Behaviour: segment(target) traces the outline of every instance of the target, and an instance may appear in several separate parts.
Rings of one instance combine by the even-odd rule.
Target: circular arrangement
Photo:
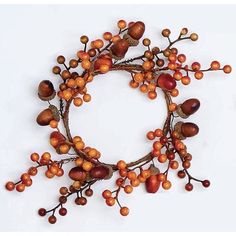
[[[68,155],[61,159],[55,159],[48,151],[42,154],[32,153],[30,159],[35,164],[22,174],[19,181],[6,183],[6,189],[10,191],[15,190],[22,193],[27,187],[32,186],[32,177],[36,175],[39,168],[45,168],[45,176],[50,179],[64,175],[63,165],[73,162],[74,166],[67,175],[72,181],[70,186],[59,188],[60,197],[57,205],[51,209],[40,208],[37,213],[41,216],[48,216],[49,223],[54,224],[57,220],[56,213],[62,216],[67,215],[66,203],[70,196],[75,196],[74,200],[75,204],[83,206],[87,204],[87,199],[93,195],[94,186],[101,180],[109,180],[117,171],[118,175],[115,182],[116,186],[114,190],[105,189],[101,194],[108,206],[118,205],[121,216],[128,216],[129,208],[120,203],[120,193],[131,194],[135,188],[144,184],[147,193],[156,193],[161,187],[165,190],[170,189],[172,184],[167,174],[172,170],[176,171],[179,178],[186,179],[185,190],[193,191],[193,182],[199,182],[205,188],[210,187],[210,181],[197,179],[190,174],[189,169],[191,165],[192,157],[183,141],[198,134],[199,128],[195,123],[183,121],[196,112],[200,106],[200,101],[196,98],[191,98],[177,105],[172,99],[179,95],[178,84],[187,85],[191,83],[191,76],[198,80],[203,78],[204,72],[220,70],[226,73],[231,73],[230,65],[221,66],[218,61],[212,61],[208,69],[202,69],[200,62],[194,62],[188,66],[186,62],[186,56],[180,53],[174,45],[180,41],[187,40],[196,41],[199,36],[195,33],[188,34],[188,28],[183,28],[175,40],[171,40],[171,31],[167,29],[162,29],[162,36],[167,39],[168,45],[163,49],[151,45],[151,40],[145,37],[142,41],[144,52],[140,55],[130,59],[125,59],[126,53],[139,45],[145,31],[145,25],[142,21],[126,23],[123,19],[117,23],[118,33],[105,32],[102,39],[97,39],[90,42],[88,36],[83,36],[79,39],[83,45],[83,49],[78,51],[75,58],[66,63],[65,57],[61,55],[57,57],[57,65],[53,67],[52,72],[59,77],[60,83],[56,92],[52,81],[44,80],[38,85],[38,97],[47,103],[47,107],[38,116],[36,120],[40,126],[50,126],[53,130],[50,135],[49,142],[58,155]],[[96,76],[113,71],[126,71],[131,77],[129,84],[131,88],[138,89],[151,100],[156,99],[159,94],[163,93],[166,101],[167,111],[166,119],[162,128],[155,128],[147,133],[145,137],[153,143],[149,153],[143,157],[129,163],[124,160],[120,160],[114,164],[101,162],[101,153],[96,148],[86,145],[82,137],[72,135],[69,123],[69,114],[71,106],[79,107],[91,101],[92,97],[87,90],[87,84],[92,82]],[[52,100],[57,98],[59,102],[58,106],[52,104]],[[64,127],[65,132],[61,131]]]

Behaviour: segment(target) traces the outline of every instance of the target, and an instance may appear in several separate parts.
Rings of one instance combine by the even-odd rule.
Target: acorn
[[[112,66],[112,59],[109,54],[104,54],[100,56],[95,60],[94,65],[94,70],[99,70],[102,65],[107,65],[109,68],[109,70]]]
[[[51,105],[50,104],[49,108],[46,109],[41,112],[38,116],[36,120],[39,125],[41,126],[45,126],[49,125],[50,121],[54,120],[59,121],[60,119],[59,111],[58,110],[55,106]]]
[[[176,111],[179,116],[183,118],[187,118],[191,115],[193,114],[199,109],[200,105],[200,101],[198,99],[192,98],[187,100],[183,103],[178,105],[177,107],[177,111]]]
[[[183,123],[185,122],[177,122],[174,127],[174,130],[178,132],[180,136],[180,139],[185,139],[187,137],[192,137],[198,134],[199,130],[199,128],[196,124],[189,122]]]
[[[157,82],[158,86],[161,88],[169,91],[174,89],[175,88],[177,84],[175,79],[169,74],[165,73],[163,73],[159,75]]]
[[[42,80],[44,81],[41,81],[38,87],[38,95],[40,99],[44,101],[48,101],[53,99],[55,97],[56,93],[54,89],[54,87],[51,81],[47,80]]]
[[[71,179],[75,181],[84,181],[86,179],[86,175],[87,176],[85,171],[80,167],[76,167],[72,168],[69,172],[69,174],[68,174]]]
[[[129,43],[124,39],[121,39],[117,41],[111,46],[110,51],[110,53],[112,57],[113,58],[117,60],[119,60],[123,58],[124,58],[124,57],[127,52],[129,47]]]
[[[159,188],[161,183],[158,179],[157,175],[151,175],[145,182],[146,191],[149,193],[155,193],[157,192]]]
[[[110,166],[104,165],[101,165],[97,166],[91,169],[90,173],[90,177],[96,179],[109,179],[111,178],[113,174],[113,170]]]
[[[130,46],[137,46],[139,43],[139,39],[143,36],[145,29],[145,24],[143,22],[139,21],[131,25],[128,29],[127,34],[124,35],[123,38],[126,39]]]

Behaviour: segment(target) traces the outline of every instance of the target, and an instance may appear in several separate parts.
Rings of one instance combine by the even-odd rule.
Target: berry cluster
[[[232,68],[228,65],[221,66],[218,61],[212,61],[207,69],[202,69],[200,62],[193,62],[190,66],[186,62],[186,56],[178,51],[174,45],[180,41],[187,40],[196,41],[199,36],[195,33],[188,34],[188,28],[183,28],[175,40],[170,40],[171,31],[167,29],[162,30],[162,36],[168,40],[168,45],[163,49],[151,45],[151,40],[147,38],[143,39],[144,52],[140,55],[130,59],[124,59],[128,51],[138,46],[145,31],[145,25],[142,21],[126,23],[123,19],[117,23],[118,33],[105,32],[102,39],[96,39],[90,42],[88,36],[82,36],[80,40],[84,47],[76,53],[76,57],[66,62],[65,57],[61,55],[57,57],[57,63],[52,70],[53,74],[58,75],[57,86],[57,91],[50,80],[43,80],[38,87],[38,95],[41,100],[47,102],[47,107],[37,115],[36,123],[41,126],[50,126],[52,130],[49,136],[49,141],[57,154],[64,157],[58,160],[52,160],[50,153],[46,152],[41,155],[34,153],[29,157],[35,164],[27,172],[22,174],[19,181],[6,183],[6,189],[10,191],[15,189],[20,193],[32,184],[32,176],[36,175],[39,168],[43,167],[47,178],[59,177],[64,175],[63,165],[73,162],[75,166],[67,173],[72,183],[67,187],[62,187],[58,190],[60,194],[58,204],[52,209],[39,208],[38,213],[41,217],[48,215],[48,222],[53,224],[57,221],[56,212],[63,216],[67,215],[66,203],[69,196],[75,196],[74,204],[82,206],[87,205],[87,198],[93,195],[92,187],[100,180],[106,180],[111,178],[116,171],[119,175],[115,182],[117,188],[113,191],[107,189],[103,191],[102,196],[108,206],[118,205],[122,216],[128,216],[129,208],[121,204],[119,199],[120,193],[131,194],[134,188],[144,184],[147,193],[156,193],[161,187],[165,190],[171,189],[172,184],[168,175],[169,171],[175,170],[178,177],[183,179],[187,177],[186,190],[191,192],[193,188],[193,181],[200,182],[205,188],[210,186],[209,180],[201,180],[192,176],[189,171],[191,164],[192,157],[183,141],[198,134],[199,128],[196,124],[182,121],[195,113],[200,108],[200,101],[195,98],[191,98],[178,105],[171,99],[179,95],[178,84],[189,85],[192,77],[198,80],[202,79],[205,72],[220,70],[226,73],[230,73]],[[112,71],[126,71],[131,77],[129,84],[132,88],[137,88],[150,99],[155,99],[159,92],[163,93],[166,101],[167,109],[167,116],[163,127],[148,132],[146,136],[153,143],[149,153],[138,160],[128,163],[120,159],[116,164],[104,163],[100,161],[101,153],[95,148],[85,144],[81,137],[72,135],[69,123],[69,113],[72,104],[77,107],[91,101],[91,96],[88,92],[87,85],[93,81],[96,76],[104,74]],[[54,98],[59,99],[59,105],[51,104]],[[176,121],[177,116],[180,120]]]

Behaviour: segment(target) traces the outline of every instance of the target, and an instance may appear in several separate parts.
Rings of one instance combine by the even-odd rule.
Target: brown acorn
[[[180,139],[185,139],[187,137],[192,137],[198,134],[199,130],[198,126],[196,124],[189,122],[183,123],[185,122],[177,122],[174,127],[174,130],[178,132],[180,136]]]
[[[199,109],[200,105],[200,101],[198,99],[192,98],[187,100],[183,103],[178,105],[177,110],[178,111],[176,111],[179,116],[183,118],[187,118],[191,115],[193,114]]]
[[[145,182],[146,191],[149,193],[156,193],[158,190],[160,186],[160,182],[161,183],[158,179],[157,175],[151,175]]]
[[[135,23],[130,26],[128,30],[127,34],[125,34],[123,38],[127,40],[130,46],[137,46],[139,42],[139,39],[143,36],[145,29],[145,24],[143,22],[139,21]]]
[[[75,181],[84,181],[86,178],[86,172],[80,167],[76,167],[72,168],[69,172],[69,174],[68,174],[71,179]]]
[[[99,179],[108,179],[112,177],[113,172],[112,168],[108,167],[110,166],[101,165],[99,166],[97,166],[91,169],[90,173],[90,177],[92,178]]]
[[[46,109],[41,112],[38,116],[36,120],[39,125],[41,126],[45,126],[49,125],[50,121],[54,120],[59,121],[60,119],[59,112],[57,108],[55,106],[51,105],[50,104],[49,108]]]
[[[57,92],[55,92],[53,84],[52,85],[51,81],[47,80],[42,80],[44,81],[41,81],[38,87],[38,95],[41,100],[46,101],[52,100],[55,97],[56,93]]]
[[[117,60],[119,60],[123,58],[124,58],[124,57],[127,52],[129,47],[129,43],[124,39],[121,39],[117,41],[111,46],[110,51],[110,53],[112,57],[113,58]]]

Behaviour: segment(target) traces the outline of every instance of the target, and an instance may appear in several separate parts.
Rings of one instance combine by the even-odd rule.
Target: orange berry
[[[219,70],[220,68],[220,63],[217,61],[213,61],[210,66],[212,70]]]
[[[179,90],[178,89],[175,89],[171,90],[171,96],[173,97],[177,97],[179,94]]]
[[[162,182],[162,185],[163,189],[167,190],[170,189],[172,184],[171,183],[169,180],[166,180]]]
[[[130,180],[135,180],[137,177],[136,173],[133,171],[129,171],[127,174],[127,178]]]
[[[183,76],[181,72],[180,71],[176,71],[173,75],[174,79],[178,81],[181,80],[181,79]]]
[[[83,60],[81,63],[82,68],[87,70],[90,69],[91,65],[91,62],[88,60]]]
[[[232,69],[230,65],[225,65],[223,68],[224,73],[228,73],[226,74],[231,73]]]
[[[148,85],[144,84],[142,84],[139,89],[141,89],[139,90],[143,93],[147,93],[148,91]]]
[[[71,88],[74,88],[76,85],[76,83],[74,79],[69,79],[66,83],[67,86]]]
[[[133,187],[129,185],[126,185],[124,188],[125,193],[129,194],[132,193],[133,189]]]
[[[162,146],[163,146],[160,141],[155,141],[153,144],[153,148],[156,150],[161,150]]]
[[[166,175],[162,173],[159,173],[157,176],[158,181],[162,182],[166,180]]]
[[[77,97],[78,98],[74,98],[73,103],[74,105],[78,107],[82,105],[83,104],[83,100],[81,98]]]
[[[82,165],[82,167],[85,171],[89,171],[93,168],[93,164],[91,162],[85,161],[84,162]]]
[[[170,103],[168,107],[169,111],[171,111],[172,112],[176,110],[177,108],[177,104],[175,103],[171,103],[171,105]]]
[[[51,154],[49,152],[45,152],[45,154],[44,152],[41,158],[44,160],[45,160],[49,161],[51,158]]]
[[[121,207],[120,210],[120,214],[123,216],[127,216],[129,213],[129,208],[125,207]]]
[[[88,156],[91,158],[95,158],[97,155],[97,150],[93,148],[92,147],[88,153]]]
[[[77,86],[80,88],[84,87],[86,83],[85,82],[84,78],[81,77],[77,77],[75,80]]]
[[[182,77],[181,80],[182,84],[186,85],[190,84],[191,80],[190,77],[186,76]]]
[[[20,184],[16,185],[16,190],[19,192],[23,192],[25,189],[25,185],[23,184]]]
[[[127,24],[126,21],[122,20],[119,20],[117,24],[118,28],[123,29],[125,28]]]
[[[93,41],[93,47],[97,48],[98,49],[102,48],[104,46],[104,42],[100,39],[96,39],[98,40]]]
[[[81,167],[84,161],[82,157],[81,159],[80,157],[75,160],[75,165]]]
[[[155,133],[153,131],[149,131],[146,136],[149,140],[154,140],[155,138]]]
[[[63,144],[59,146],[59,152],[62,154],[67,154],[69,151],[70,150],[70,146],[67,144]]]
[[[57,128],[58,126],[58,122],[55,120],[51,120],[49,124],[51,128]]]
[[[115,198],[111,197],[110,197],[106,199],[106,204],[109,206],[113,206],[115,203]]]
[[[73,138],[73,143],[75,143],[83,140],[82,139],[80,136],[76,136],[74,137]]]
[[[126,166],[127,166],[125,161],[121,160],[117,162],[117,168],[120,170],[122,170],[126,168]]]
[[[109,70],[110,69],[109,66],[104,64],[105,65],[101,65],[99,68],[100,72],[103,73],[107,73]]]
[[[195,77],[195,78],[199,80],[203,78],[203,72],[199,71],[197,71],[197,73],[196,71],[194,75]]]
[[[9,182],[6,183],[5,188],[9,191],[13,191],[15,188],[15,184],[14,183],[9,181]]]
[[[112,38],[112,34],[109,32],[105,32],[103,35],[104,40],[110,41]]]
[[[30,157],[33,162],[35,162],[39,161],[39,154],[37,153],[32,153]]]
[[[176,161],[171,161],[170,164],[170,168],[173,169],[178,169],[179,165],[180,164]]]
[[[134,76],[134,80],[138,83],[139,83],[143,82],[144,78],[144,74],[140,73],[135,73]]]
[[[156,129],[154,132],[157,137],[162,137],[163,135],[163,131],[160,129]]]
[[[112,192],[109,190],[104,190],[102,194],[103,198],[106,199],[111,197],[112,196]]]
[[[144,170],[141,172],[141,176],[146,179],[150,177],[151,175],[151,174],[150,170]]]
[[[48,178],[53,178],[55,176],[51,171],[47,170],[45,173],[45,176]]]
[[[153,100],[157,97],[157,93],[154,91],[149,91],[148,93],[148,97]]]
[[[140,185],[140,182],[138,178],[134,179],[133,178],[130,182],[133,187],[136,187]]]
[[[133,80],[131,80],[129,84],[131,88],[138,88],[139,87],[139,83]]]
[[[89,94],[84,94],[83,97],[84,102],[90,102],[91,100],[91,95]]]
[[[167,160],[167,155],[166,154],[162,154],[158,157],[158,161],[161,163],[165,163]]]
[[[81,150],[84,149],[85,145],[86,144],[82,141],[78,141],[80,142],[76,142],[75,145],[75,146],[77,150]]]
[[[127,175],[127,170],[125,169],[120,169],[119,171],[119,175],[122,177],[126,177]]]

